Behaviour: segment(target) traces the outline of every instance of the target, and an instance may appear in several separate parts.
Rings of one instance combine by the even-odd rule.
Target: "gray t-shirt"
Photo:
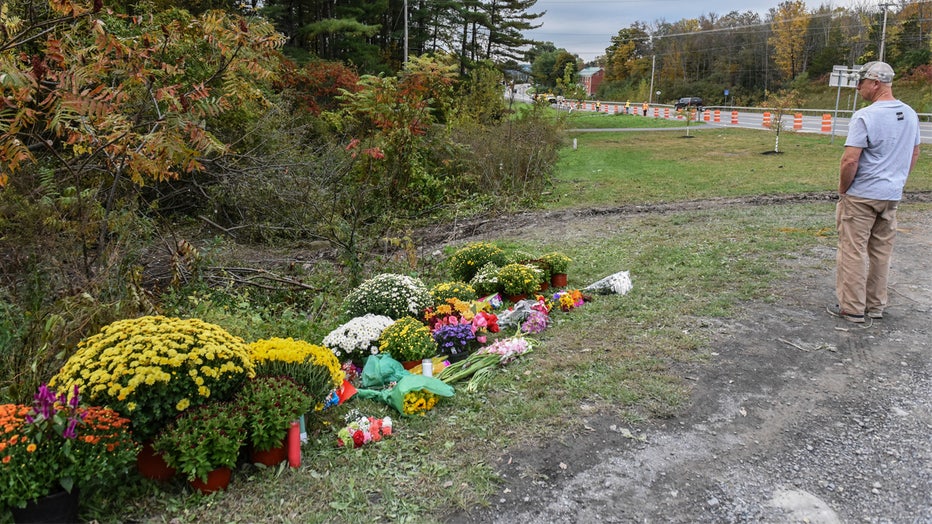
[[[900,200],[909,172],[914,147],[920,143],[919,121],[916,112],[912,108],[898,100],[891,101],[878,101],[853,113],[845,145],[863,149],[855,178],[846,194],[858,197],[877,200]]]

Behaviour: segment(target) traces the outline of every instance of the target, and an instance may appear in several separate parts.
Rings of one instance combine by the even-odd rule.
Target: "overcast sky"
[[[685,18],[695,18],[709,14],[724,15],[732,11],[753,11],[759,13],[763,19],[769,9],[780,4],[780,0],[553,0],[538,0],[531,13],[546,11],[545,15],[535,22],[544,24],[539,28],[525,35],[535,40],[553,42],[557,48],[563,48],[587,61],[602,55],[620,29],[626,28],[638,21],[652,25],[657,21],[675,22]],[[811,0],[806,2],[807,9],[811,10],[823,4],[830,4],[836,7],[845,7],[856,4],[879,5],[882,0]]]

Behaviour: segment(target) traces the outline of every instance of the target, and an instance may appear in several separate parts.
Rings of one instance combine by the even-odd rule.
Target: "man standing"
[[[887,303],[887,280],[896,228],[896,211],[907,177],[918,159],[920,138],[918,116],[914,110],[894,97],[892,91],[893,69],[884,62],[875,61],[865,64],[859,71],[858,93],[871,104],[853,114],[840,164],[839,197],[836,212],[838,243],[836,267],[836,287],[837,305],[828,307],[829,314],[856,323],[865,323],[865,317],[881,320]]]

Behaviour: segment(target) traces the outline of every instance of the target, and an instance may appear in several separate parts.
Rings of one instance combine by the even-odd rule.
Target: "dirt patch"
[[[582,431],[533,449],[514,450],[498,458],[497,466],[505,482],[491,504],[448,519],[452,522],[811,522],[932,522],[932,438],[932,368],[929,357],[932,346],[932,283],[928,263],[932,237],[932,213],[902,212],[891,277],[891,305],[883,319],[864,329],[827,315],[823,307],[833,299],[832,249],[818,249],[794,263],[794,276],[772,304],[748,304],[736,318],[704,323],[713,342],[711,364],[682,371],[694,384],[691,405],[679,416],[637,428],[601,416],[583,417]],[[828,194],[726,199],[547,214],[528,213],[507,221],[508,229],[533,237],[535,228],[559,236],[561,227],[605,227],[606,215],[670,212],[727,205],[758,205],[835,199]],[[489,221],[475,221],[423,238],[441,242],[489,234]],[[910,194],[907,201],[930,201],[930,194]]]

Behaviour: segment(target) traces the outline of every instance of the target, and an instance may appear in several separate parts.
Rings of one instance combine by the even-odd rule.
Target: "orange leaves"
[[[89,15],[100,4],[94,0],[49,0],[51,8],[65,16],[86,18],[62,19],[58,28],[31,42],[39,51],[27,55],[15,49],[19,42],[0,49],[0,83],[3,87],[0,103],[0,162],[4,168],[0,184],[4,184],[41,149],[55,149],[54,158],[78,172],[125,170],[137,184],[176,178],[181,174],[204,169],[203,158],[226,153],[227,147],[208,131],[211,121],[236,107],[267,105],[261,83],[272,79],[277,61],[267,55],[285,41],[269,22],[212,10],[196,18],[183,11],[123,17],[125,24]],[[110,32],[108,22],[121,32]],[[4,15],[4,27],[9,27],[8,17]]]

